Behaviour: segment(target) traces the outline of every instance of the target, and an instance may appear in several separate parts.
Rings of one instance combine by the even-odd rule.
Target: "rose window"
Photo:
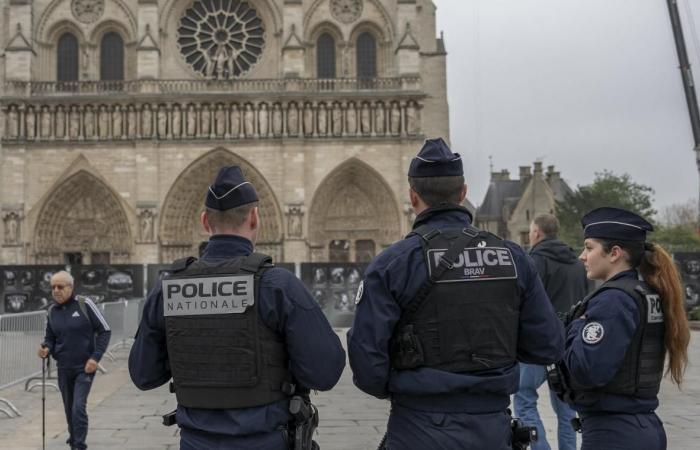
[[[264,26],[256,11],[247,1],[235,0],[197,0],[185,10],[179,22],[177,44],[184,59],[196,72],[209,78],[226,79],[240,76],[248,72],[260,59],[264,45]]]

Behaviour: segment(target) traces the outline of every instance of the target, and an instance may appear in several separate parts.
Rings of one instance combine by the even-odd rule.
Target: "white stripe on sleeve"
[[[105,330],[106,331],[110,331],[110,328],[106,321],[96,306],[91,299],[87,298],[86,298],[84,303],[88,304],[93,311],[94,314],[98,319],[103,326]]]

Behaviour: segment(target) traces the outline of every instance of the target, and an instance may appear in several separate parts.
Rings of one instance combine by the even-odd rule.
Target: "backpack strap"
[[[253,252],[244,259],[241,264],[241,270],[250,273],[255,274],[258,279],[261,274],[262,269],[273,267],[272,260],[271,256],[261,253]]]

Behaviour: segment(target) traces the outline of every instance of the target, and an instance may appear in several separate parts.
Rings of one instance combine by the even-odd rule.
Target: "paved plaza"
[[[147,392],[140,392],[130,382],[126,365],[127,352],[122,352],[115,362],[104,361],[108,374],[97,377],[89,401],[90,429],[87,442],[91,449],[178,449],[177,427],[161,426],[161,415],[174,409],[174,396],[168,393],[167,387]],[[320,410],[321,424],[316,438],[322,450],[374,450],[385,431],[389,402],[377,400],[363,394],[353,386],[351,370],[347,366],[339,385],[330,392],[314,395],[313,400]],[[700,441],[700,332],[694,331],[691,344],[691,365],[687,373],[684,391],[680,392],[667,381],[663,384],[659,414],[664,422],[669,438],[669,449],[695,449]],[[35,450],[41,448],[41,389],[26,393],[20,386],[0,391],[0,395],[13,401],[23,414],[19,419],[0,418],[0,448],[11,450]],[[46,411],[47,449],[65,449],[67,435],[59,393],[47,388]],[[541,409],[550,441],[556,449],[555,419],[547,401],[541,401]],[[344,344],[346,330],[339,330]]]

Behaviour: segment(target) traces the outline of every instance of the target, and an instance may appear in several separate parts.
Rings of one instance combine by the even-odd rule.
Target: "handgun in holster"
[[[318,411],[316,407],[306,399],[300,396],[293,396],[290,401],[289,410],[293,417],[293,421],[290,425],[290,450],[319,450],[318,444],[312,439],[319,422]]]

